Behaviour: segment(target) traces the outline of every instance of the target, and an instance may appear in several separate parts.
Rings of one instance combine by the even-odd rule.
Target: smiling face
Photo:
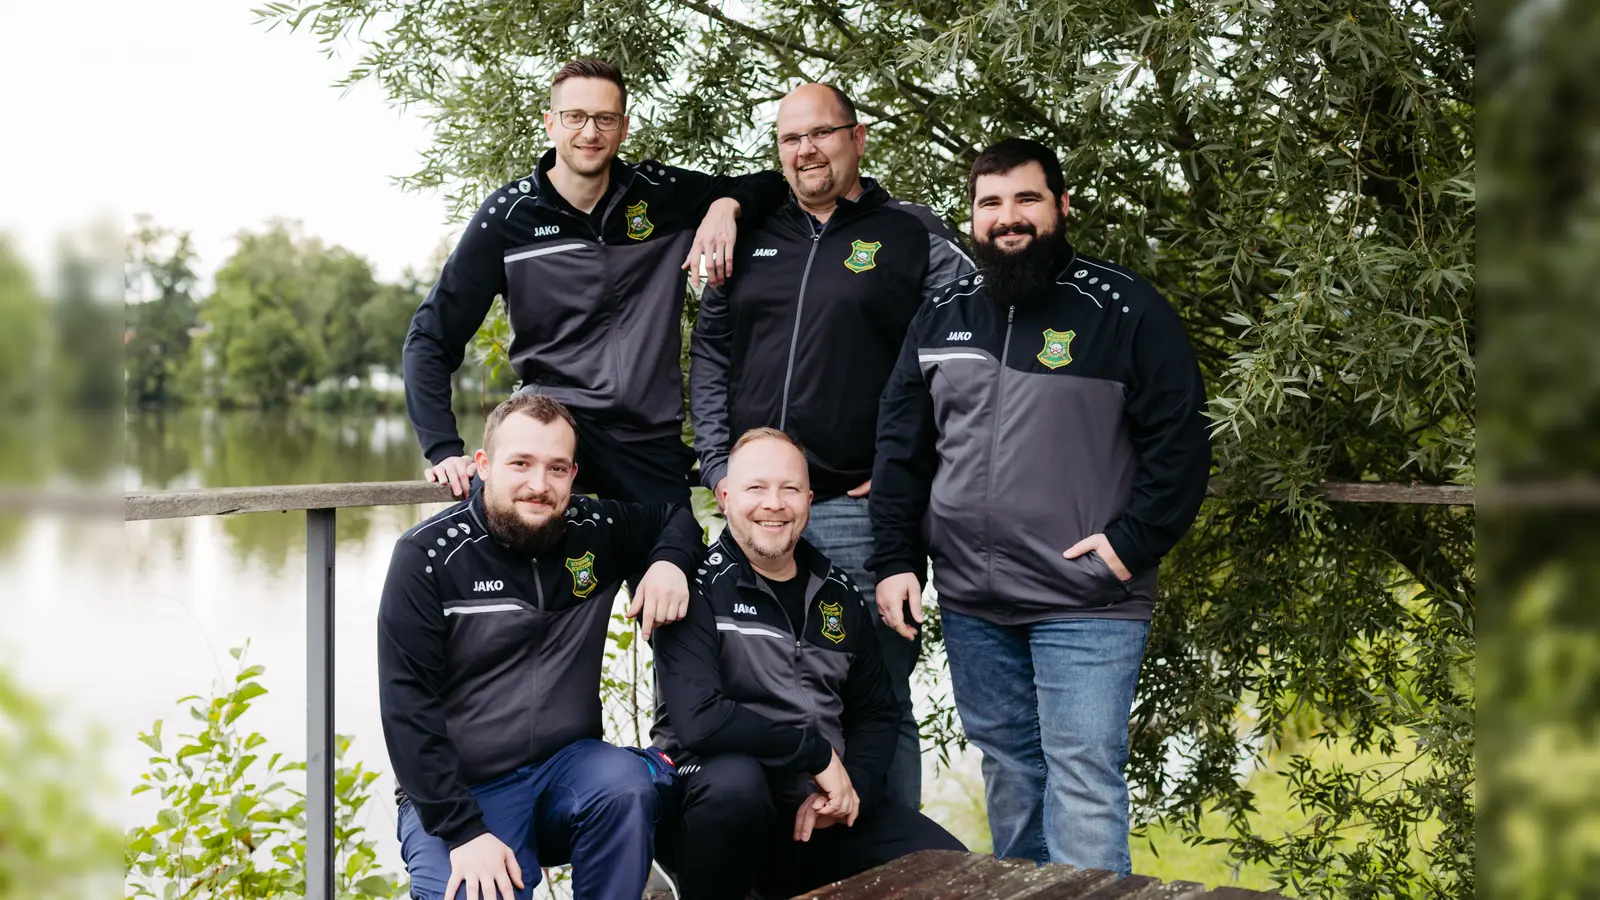
[[[606,170],[617,155],[621,144],[627,135],[629,122],[624,113],[623,90],[615,83],[603,78],[575,77],[561,82],[552,89],[550,110],[543,115],[546,131],[561,163],[578,175],[592,177]],[[579,128],[569,128],[561,122],[561,113],[576,111],[592,115],[609,114],[622,117],[616,130],[602,131],[594,119],[590,118]]]
[[[527,550],[547,543],[564,527],[563,517],[568,505],[577,468],[574,462],[576,438],[571,426],[561,417],[545,423],[528,414],[514,413],[505,417],[494,431],[490,447],[478,451],[475,458],[484,483],[483,496],[489,530],[502,544]]]
[[[976,244],[990,246],[999,253],[1014,254],[1022,252],[1038,238],[1058,232],[1068,209],[1068,199],[1064,194],[1058,202],[1048,185],[1044,170],[1039,163],[1030,161],[1003,173],[981,175],[976,179],[973,202],[972,234]]]
[[[743,445],[730,457],[724,487],[724,507],[729,529],[737,543],[759,568],[779,568],[788,563],[808,521],[812,497],[806,461],[800,450],[790,443],[774,438],[764,438]]]
[[[783,172],[794,194],[808,205],[830,207],[841,197],[852,194],[859,183],[859,164],[865,148],[865,126],[859,125],[841,129],[814,140],[808,136],[819,129],[830,129],[853,122],[853,116],[842,107],[831,89],[821,84],[807,84],[793,91],[780,102],[776,130]],[[792,146],[784,139],[805,136]]]

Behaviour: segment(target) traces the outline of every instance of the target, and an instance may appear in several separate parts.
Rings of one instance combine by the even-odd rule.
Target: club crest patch
[[[570,558],[565,561],[565,565],[571,574],[573,582],[572,591],[575,597],[584,598],[594,591],[598,584],[594,569],[595,558],[593,552],[585,552],[582,556],[575,558]]]
[[[1044,332],[1044,345],[1036,358],[1047,367],[1053,370],[1070,363],[1073,359],[1070,350],[1070,346],[1076,331],[1070,330],[1063,332],[1047,328]]]
[[[843,641],[846,636],[842,622],[844,610],[841,603],[829,603],[824,601],[819,603],[819,611],[822,616],[822,635],[836,644]]]
[[[852,251],[850,255],[844,262],[845,267],[855,273],[860,273],[876,267],[875,254],[882,246],[881,242],[868,242],[857,240],[852,242]]]
[[[648,237],[653,231],[655,226],[648,218],[648,204],[644,200],[625,209],[627,225],[627,237],[636,240],[642,240]]]

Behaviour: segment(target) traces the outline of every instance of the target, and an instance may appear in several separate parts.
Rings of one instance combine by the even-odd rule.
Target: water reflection
[[[127,424],[127,490],[164,490],[263,485],[402,480],[418,478],[423,464],[409,422],[399,415],[317,413],[303,410],[218,412],[207,410],[131,416]],[[218,521],[234,562],[259,566],[274,575],[304,550],[304,516],[299,513],[267,513],[221,517]],[[398,516],[413,523],[422,517],[418,507],[340,510],[336,536],[341,545],[363,544],[371,535],[375,522]],[[137,568],[185,551],[186,528],[157,528],[129,534],[132,563]],[[460,423],[465,435],[481,434],[481,419],[468,417]]]

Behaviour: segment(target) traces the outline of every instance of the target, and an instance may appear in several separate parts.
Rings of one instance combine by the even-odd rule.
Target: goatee
[[[1068,243],[1059,226],[1039,235],[1031,224],[1022,223],[992,230],[987,241],[975,243],[974,253],[976,262],[983,272],[990,297],[1001,306],[1023,306],[1036,302],[1045,296],[1057,272]],[[1033,234],[1033,240],[1019,250],[1005,251],[998,248],[995,239],[1008,234]]]
[[[559,511],[536,524],[528,522],[513,509],[497,508],[489,503],[485,503],[487,526],[492,536],[516,554],[531,557],[538,557],[557,547],[564,538],[567,525],[565,511]]]

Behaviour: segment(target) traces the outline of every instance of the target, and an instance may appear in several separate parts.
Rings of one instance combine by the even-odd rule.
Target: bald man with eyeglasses
[[[520,382],[516,393],[546,395],[565,404],[577,422],[578,492],[631,502],[689,504],[693,453],[680,439],[684,414],[680,353],[686,278],[717,285],[733,271],[738,219],[762,217],[781,205],[789,193],[781,174],[767,171],[739,177],[714,176],[653,161],[628,164],[617,157],[629,130],[624,77],[615,64],[580,58],[564,65],[554,78],[543,125],[552,145],[533,170],[490,193],[465,229],[432,291],[413,316],[403,354],[407,409],[429,466],[425,476],[464,497],[474,470],[453,415],[451,378],[497,295],[503,298],[511,326],[510,364]]]
[[[875,580],[865,564],[873,545],[868,507],[880,395],[894,367],[909,324],[925,299],[974,270],[955,232],[927,207],[894,196],[860,170],[868,134],[847,94],[831,84],[805,84],[785,96],[778,109],[775,140],[791,200],[740,235],[736,251],[738,270],[724,285],[705,291],[691,346],[690,399],[702,482],[721,496],[732,437],[758,427],[774,427],[795,436],[804,447],[815,497],[805,539],[848,572],[865,595],[872,596]],[[921,643],[904,641],[880,621],[877,627],[886,674],[898,709],[896,745],[888,776],[888,795],[914,810],[921,800],[920,745],[910,686]]]

